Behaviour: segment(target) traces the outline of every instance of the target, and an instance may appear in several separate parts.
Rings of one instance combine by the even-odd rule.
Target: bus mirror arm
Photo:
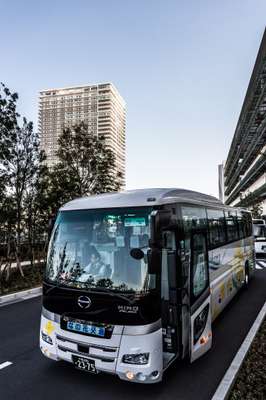
[[[149,241],[150,247],[155,247],[162,248],[163,246],[163,240],[162,235],[163,231],[170,230],[175,230],[177,226],[177,221],[176,216],[172,214],[173,213],[169,210],[156,210],[151,213],[150,220],[151,230],[150,235],[150,239]]]
[[[147,253],[148,263],[148,273],[151,274],[156,274],[160,272],[161,268],[162,253],[161,250],[155,247],[153,247],[149,249]]]
[[[54,227],[57,215],[58,214],[53,214],[53,216],[52,214],[48,220],[48,237],[50,238],[53,228]]]

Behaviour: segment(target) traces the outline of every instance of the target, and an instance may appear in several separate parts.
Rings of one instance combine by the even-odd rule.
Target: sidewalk
[[[21,264],[22,268],[24,266],[30,265],[31,262],[29,261],[22,261]],[[17,267],[17,263],[15,262],[14,261],[11,265],[11,268],[15,268]],[[38,261],[40,260],[37,261],[36,259],[34,263],[37,264],[40,262],[41,262],[41,263],[45,261],[46,260],[41,259],[43,260]],[[1,272],[3,268],[4,269],[5,264],[3,264],[0,266],[0,270]]]
[[[42,292],[42,286],[39,286],[34,288],[25,290],[23,291],[17,292],[10,294],[2,296],[0,296],[0,307],[6,305],[10,304],[29,299],[34,297],[41,296]]]

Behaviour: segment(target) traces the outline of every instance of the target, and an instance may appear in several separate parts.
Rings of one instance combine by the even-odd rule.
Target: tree
[[[0,83],[0,207],[1,209],[0,218],[1,256],[0,268],[4,259],[5,261],[4,268],[0,271],[1,273],[6,271],[7,277],[9,276],[11,264],[10,259],[14,250],[14,239],[15,235],[14,228],[16,217],[14,200],[10,193],[9,179],[6,166],[12,157],[11,150],[15,139],[17,126],[17,119],[19,115],[16,110],[16,105],[18,97],[17,93],[13,93],[2,83]]]
[[[17,119],[19,115],[16,110],[16,105],[18,97],[18,93],[13,93],[2,83],[0,83],[0,161],[1,163],[10,158],[10,149],[12,146],[13,141],[15,137],[15,130],[17,126]]]
[[[263,213],[263,204],[262,198],[259,197],[253,192],[248,191],[244,198],[241,199],[240,206],[245,207],[246,207],[251,211],[253,219],[254,218],[261,218],[261,217]]]
[[[21,265],[22,255],[33,262],[35,258],[35,250],[47,235],[48,219],[62,204],[76,197],[81,196],[118,190],[121,186],[121,175],[115,171],[115,157],[112,151],[106,147],[104,140],[88,134],[87,126],[83,124],[64,130],[59,140],[58,163],[50,171],[45,163],[45,155],[40,149],[39,135],[34,131],[32,122],[28,122],[25,118],[21,119],[16,110],[18,97],[17,93],[12,93],[4,84],[0,84],[0,205],[1,209],[0,218],[0,276],[2,262],[8,279],[12,263],[15,259],[21,275],[25,276]]]
[[[32,265],[37,255],[38,255],[39,262],[44,256],[47,243],[47,229],[49,214],[49,201],[48,192],[49,178],[48,169],[44,162],[45,160],[45,155],[38,147],[36,152],[37,156],[37,168],[28,185],[26,190],[24,203],[25,215],[25,221],[27,236],[29,258]]]
[[[14,200],[11,196],[6,196],[2,200],[1,204],[0,223],[0,241],[1,245],[0,250],[0,277],[6,274],[6,281],[8,281],[10,275],[12,260],[13,256],[15,252],[15,230],[16,216]],[[0,281],[1,284],[1,278]]]
[[[23,272],[20,261],[21,251],[22,229],[23,224],[25,221],[25,212],[24,205],[26,198],[33,190],[39,168],[41,156],[39,148],[39,139],[37,134],[33,130],[33,124],[24,118],[22,127],[17,126],[15,130],[14,141],[10,147],[10,157],[4,162],[9,187],[9,191],[14,198],[16,214],[16,257],[17,265],[23,277]],[[24,235],[23,240],[27,239]]]
[[[48,216],[48,205],[49,199],[48,192],[49,178],[47,166],[43,162],[46,156],[40,149],[39,135],[34,131],[32,122],[28,122],[25,118],[21,119],[16,110],[18,97],[17,93],[12,93],[4,84],[0,84],[0,205],[1,209],[0,218],[0,234],[1,238],[0,253],[0,274],[2,265],[4,262],[4,271],[8,280],[12,262],[16,261],[20,274],[24,276],[21,264],[21,256],[27,256],[33,263],[34,257],[34,250],[36,246],[44,236],[46,232]]]
[[[67,201],[76,197],[119,190],[121,187],[121,174],[113,171],[115,171],[115,157],[112,151],[106,145],[104,140],[92,135],[88,134],[87,126],[82,122],[81,124],[64,130],[58,141],[59,147],[57,154],[59,161],[54,167],[51,174],[51,185],[52,193],[56,194],[52,202],[58,206]]]
[[[252,217],[255,218],[261,218],[263,213],[263,207],[262,202],[258,202],[260,203],[256,203],[252,205],[251,209]]]
[[[11,152],[10,150],[14,141],[17,124],[17,119],[19,115],[16,111],[16,104],[18,97],[17,93],[11,93],[9,89],[2,83],[0,83],[0,205],[6,201],[7,187],[8,183],[7,180],[6,167],[6,163],[11,157]]]

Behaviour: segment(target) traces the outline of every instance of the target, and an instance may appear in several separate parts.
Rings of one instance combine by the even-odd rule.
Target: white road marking
[[[261,265],[260,265],[258,261],[256,261],[256,265],[255,268],[258,269],[263,269]]]
[[[13,364],[11,363],[13,362],[7,361],[1,364],[0,365],[0,370],[5,368]]]
[[[258,269],[262,269],[266,268],[266,262],[262,260],[257,260],[256,263],[256,268]]]

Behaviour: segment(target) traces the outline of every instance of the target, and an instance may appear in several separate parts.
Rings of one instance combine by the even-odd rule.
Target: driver
[[[106,278],[108,272],[107,267],[101,259],[101,255],[97,252],[93,252],[90,257],[90,261],[88,265],[84,267],[83,274],[90,275],[88,276],[93,276],[93,278],[98,280],[104,278]]]

